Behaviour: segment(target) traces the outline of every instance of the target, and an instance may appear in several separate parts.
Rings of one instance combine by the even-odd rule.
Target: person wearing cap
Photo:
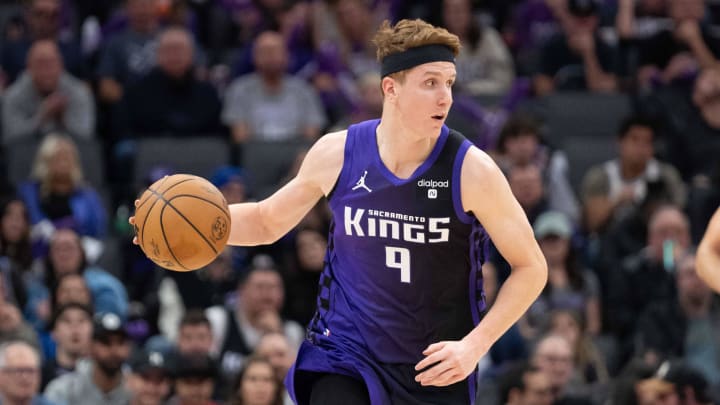
[[[600,299],[599,282],[595,274],[581,266],[578,260],[571,241],[574,227],[565,214],[557,211],[547,211],[538,216],[534,224],[534,234],[547,261],[549,274],[548,283],[538,299],[531,306],[519,323],[521,331],[526,338],[531,339],[537,337],[537,332],[544,329],[549,325],[550,313],[553,309],[566,309],[575,311],[585,317],[586,332],[594,336],[600,332],[601,326]]]
[[[636,400],[638,405],[681,405],[673,384],[656,377],[652,377],[646,379],[640,380],[635,383]]]
[[[95,316],[93,328],[93,338],[90,348],[91,358],[77,363],[76,371],[64,375],[50,382],[45,391],[45,395],[51,400],[62,404],[73,405],[127,405],[130,398],[130,394],[126,387],[122,366],[128,358],[130,351],[130,344],[125,326],[121,318],[113,313],[100,313]]]
[[[674,360],[661,363],[656,372],[656,377],[664,381],[673,385],[678,399],[677,405],[710,405],[715,403],[708,380],[699,369],[693,367],[683,360]]]
[[[54,358],[45,359],[42,369],[42,381],[41,388],[44,389],[50,381],[60,376],[74,371],[79,360],[88,356],[92,338],[93,318],[92,310],[88,306],[74,302],[70,302],[61,306],[56,310],[49,326],[52,338],[56,345]]]
[[[676,294],[673,298],[654,302],[643,311],[636,323],[635,344],[635,356],[642,358],[669,358],[682,357],[688,365],[701,370],[712,383],[720,383],[720,358],[716,355],[720,334],[720,307],[711,289],[699,278],[695,268],[696,259],[694,254],[687,254],[678,260],[674,272]]]
[[[127,387],[131,394],[129,405],[161,405],[169,393],[170,389],[170,372],[168,360],[161,352],[138,350],[130,359],[129,364],[131,372],[127,375]]]
[[[217,404],[212,400],[213,393],[215,389],[215,381],[218,376],[218,370],[216,362],[209,355],[197,354],[191,354],[189,355],[180,355],[174,358],[173,366],[174,388],[175,396],[168,401],[167,405],[213,405]]]
[[[211,183],[216,186],[226,199],[228,204],[240,203],[247,200],[247,181],[245,173],[239,167],[233,166],[221,166],[214,172],[210,179]]]
[[[614,49],[599,38],[598,31],[600,5],[597,0],[568,0],[566,11],[564,15],[563,33],[549,39],[543,46],[541,51],[539,71],[533,76],[533,86],[536,95],[540,96],[548,94],[556,90],[585,90],[601,92],[609,92],[617,90],[618,83],[616,78],[612,72],[614,67]]]
[[[23,341],[15,340],[0,344],[0,404],[5,405],[56,405],[56,403],[49,400],[38,394],[40,379],[40,368],[41,362],[40,355],[36,348]]]

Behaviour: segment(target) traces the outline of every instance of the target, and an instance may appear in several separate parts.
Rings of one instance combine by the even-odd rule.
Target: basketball
[[[159,266],[169,270],[185,272],[202,268],[214,260],[224,249],[229,236],[231,220],[226,201],[222,194],[212,183],[201,177],[184,174],[178,174],[164,177],[151,185],[140,197],[135,212],[135,230],[138,244],[146,256]]]

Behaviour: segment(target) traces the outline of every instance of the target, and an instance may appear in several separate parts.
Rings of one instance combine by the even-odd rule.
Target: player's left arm
[[[716,292],[720,293],[720,207],[715,213],[708,226],[705,234],[698,247],[696,261],[696,269],[700,278],[701,278]]]
[[[523,314],[544,288],[547,278],[547,264],[534,236],[526,215],[513,195],[503,174],[490,157],[475,147],[470,147],[464,160],[461,176],[462,203],[465,210],[470,211],[477,217],[499,251],[512,268],[511,274],[498,292],[495,302],[479,324],[460,341],[434,343],[423,352],[426,357],[415,366],[418,371],[433,366],[417,375],[416,380],[424,385],[446,386],[465,379],[477,366],[478,361],[489,349]]]

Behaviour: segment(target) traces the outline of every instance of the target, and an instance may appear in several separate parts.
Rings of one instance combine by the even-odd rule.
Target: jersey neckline
[[[389,169],[386,166],[380,157],[376,132],[381,120],[378,119],[374,124],[371,132],[372,136],[373,156],[376,164],[379,168],[381,173],[392,183],[397,186],[406,184],[414,180],[428,170],[435,162],[443,149],[449,133],[449,129],[446,125],[441,126],[440,135],[437,139],[429,156],[408,178],[401,178],[397,176]]]

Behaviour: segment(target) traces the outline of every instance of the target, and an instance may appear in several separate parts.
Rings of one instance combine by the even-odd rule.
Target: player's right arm
[[[319,139],[308,152],[296,177],[268,198],[259,202],[234,204],[229,206],[232,223],[228,245],[252,246],[273,243],[297,225],[312,207],[325,195],[329,194],[338,178],[343,164],[346,130],[326,135]]]
[[[720,207],[715,213],[709,224],[705,234],[697,250],[696,265],[698,275],[716,292],[720,293]]]

